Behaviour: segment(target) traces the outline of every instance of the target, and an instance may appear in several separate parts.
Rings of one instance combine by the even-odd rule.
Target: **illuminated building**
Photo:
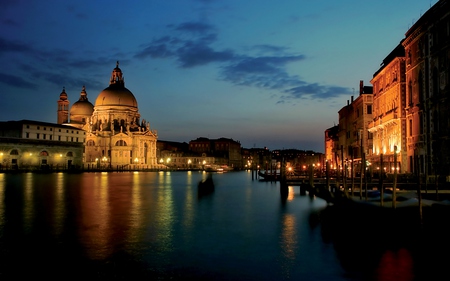
[[[71,126],[82,129],[86,132],[84,163],[84,169],[98,168],[107,169],[153,169],[162,166],[157,162],[156,152],[157,132],[150,129],[150,123],[145,120],[141,121],[137,101],[132,92],[125,87],[122,71],[118,62],[111,75],[109,86],[99,93],[94,105],[88,101],[87,95],[84,85],[81,92],[79,100],[72,105],[68,114],[69,120],[64,119],[68,110],[67,105],[67,95],[64,89],[58,102],[58,121]]]
[[[363,81],[360,81],[359,96],[354,100],[351,96],[351,102],[347,101],[347,105],[338,112],[339,116],[339,126],[337,135],[338,137],[337,146],[334,151],[335,156],[327,155],[327,159],[334,158],[338,166],[341,170],[345,170],[346,175],[350,175],[353,168],[353,175],[360,173],[363,154],[367,157],[371,156],[372,141],[371,134],[367,133],[368,125],[372,118],[372,86],[363,86]]]
[[[337,164],[337,155],[339,147],[339,140],[338,135],[339,127],[340,126],[336,125],[326,130],[325,131],[325,158],[327,163],[329,163],[330,167],[331,170],[337,169],[338,165]]]
[[[371,82],[373,86],[373,120],[369,123],[368,131],[373,135],[373,155],[368,157],[374,169],[381,169],[388,173],[393,173],[396,168],[398,173],[406,172],[406,164],[405,113],[405,62],[404,49],[401,43],[383,60],[381,68],[375,73]],[[394,153],[397,153],[397,166],[394,165]],[[383,163],[381,168],[380,162]]]
[[[194,140],[189,141],[189,150],[194,153],[205,154],[203,156],[214,157],[214,163],[210,163],[219,166],[227,166],[234,169],[242,169],[242,163],[241,146],[240,142],[230,139],[226,138],[212,139],[201,137]]]
[[[80,168],[83,164],[83,145],[86,136],[84,131],[76,128],[64,125],[28,120],[22,120],[20,121],[14,121],[0,122],[0,169],[7,169],[31,170],[40,169],[57,170],[61,169]]]
[[[406,150],[408,161],[408,171],[427,176],[433,175],[450,176],[450,119],[449,115],[450,109],[450,102],[448,98],[450,94],[450,1],[442,0],[434,5],[407,31],[402,45],[405,49],[406,63]]]

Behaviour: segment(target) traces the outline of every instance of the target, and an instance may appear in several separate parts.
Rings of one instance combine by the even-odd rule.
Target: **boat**
[[[212,174],[208,174],[208,176],[204,179],[199,182],[198,187],[198,195],[201,196],[210,194],[213,192],[214,192],[215,187],[214,182],[212,176]]]
[[[275,173],[273,174],[269,174],[266,172],[264,172],[258,171],[258,175],[263,179],[260,180],[267,181],[276,181],[280,180],[280,175]]]

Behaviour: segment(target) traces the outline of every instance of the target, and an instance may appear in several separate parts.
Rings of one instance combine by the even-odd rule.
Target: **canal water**
[[[433,252],[412,250],[401,243],[387,246],[376,242],[378,237],[364,233],[350,217],[341,225],[334,209],[321,199],[299,194],[299,187],[290,187],[287,194],[280,193],[279,182],[260,182],[247,171],[212,174],[216,189],[212,194],[198,196],[197,185],[207,174],[200,172],[165,172],[85,173],[75,174],[61,173],[39,174],[34,173],[0,174],[0,280],[17,280],[21,278],[70,279],[84,278],[140,280],[373,280],[426,280],[450,260],[446,257],[437,261]],[[417,253],[428,255],[422,259]],[[434,245],[431,238],[427,245]]]

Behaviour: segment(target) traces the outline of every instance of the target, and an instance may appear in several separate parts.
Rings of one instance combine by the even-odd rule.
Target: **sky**
[[[360,79],[367,87],[383,60],[400,42],[410,28],[437,0],[392,0],[386,1],[336,0],[149,0],[145,1],[87,0],[70,1],[56,0],[0,0],[0,62],[0,121],[27,119],[53,123],[57,123],[57,101],[64,87],[71,105],[78,100],[83,86],[92,105],[101,91],[108,87],[111,74],[118,60],[125,80],[125,85],[136,97],[140,114],[158,134],[158,140],[185,142],[202,137],[213,139],[224,137],[239,141],[244,148],[295,149],[324,152],[324,131],[338,123],[338,112],[351,98],[359,95]]]

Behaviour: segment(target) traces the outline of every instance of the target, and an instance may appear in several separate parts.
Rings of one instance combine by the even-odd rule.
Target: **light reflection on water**
[[[253,181],[250,173],[244,172],[213,174],[216,189],[212,194],[202,197],[197,196],[197,183],[207,175],[200,172],[126,172],[122,173],[46,174],[0,174],[0,277],[13,273],[20,278],[21,271],[12,270],[16,267],[27,267],[36,276],[57,275],[58,271],[71,272],[71,277],[123,278],[173,280],[192,278],[210,280],[364,280],[365,274],[355,274],[352,267],[349,275],[345,269],[352,257],[345,254],[354,236],[346,235],[335,241],[332,232],[336,231],[334,221],[323,226],[320,220],[324,218],[323,210],[328,209],[325,202],[317,198],[300,195],[299,187],[289,187],[288,194],[280,194],[279,183]],[[385,252],[373,266],[373,276],[388,278],[394,276],[395,269],[403,269],[402,277],[411,276],[414,264],[407,251]],[[48,271],[48,264],[52,264],[52,271]],[[337,232],[346,233],[338,227]]]

